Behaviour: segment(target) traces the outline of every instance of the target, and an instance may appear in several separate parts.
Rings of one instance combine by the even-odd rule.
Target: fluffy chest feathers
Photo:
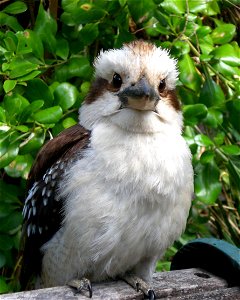
[[[76,161],[67,174],[67,179],[62,182],[60,191],[63,196],[68,198],[64,228],[65,244],[68,238],[69,251],[78,252],[80,256],[72,255],[76,259],[71,268],[79,265],[79,257],[86,259],[85,263],[92,279],[99,280],[108,276],[114,276],[129,269],[144,257],[153,256],[158,257],[181,233],[185,226],[186,219],[189,209],[192,190],[192,171],[189,151],[182,137],[171,132],[167,135],[162,133],[148,134],[127,133],[114,126],[108,126],[104,123],[93,129],[90,147],[85,150],[84,158]]]

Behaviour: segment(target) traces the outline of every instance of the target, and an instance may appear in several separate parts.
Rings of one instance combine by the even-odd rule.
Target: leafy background
[[[185,234],[168,250],[164,258],[158,265],[157,270],[168,270],[171,258],[182,245],[192,238],[212,236],[226,240],[239,246],[240,178],[240,121],[240,69],[239,29],[240,11],[237,0],[225,1],[128,0],[96,1],[84,0],[40,1],[11,1],[3,0],[1,5],[0,18],[0,176],[0,293],[19,290],[16,277],[19,263],[17,258],[22,218],[21,212],[26,191],[26,179],[37,152],[46,141],[77,122],[77,111],[88,91],[93,72],[92,63],[94,58],[101,49],[120,47],[123,43],[139,38],[152,41],[159,46],[170,49],[171,54],[179,60],[180,76],[177,91],[182,102],[185,121],[184,136],[191,149],[195,174],[195,195]]]

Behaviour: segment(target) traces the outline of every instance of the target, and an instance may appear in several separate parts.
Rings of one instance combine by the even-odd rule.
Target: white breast
[[[88,276],[95,280],[101,280],[109,276],[113,277],[132,268],[142,257],[161,256],[167,247],[180,236],[184,228],[189,210],[193,188],[192,177],[191,156],[189,150],[181,136],[170,131],[169,133],[144,134],[128,133],[115,126],[111,126],[101,123],[93,129],[90,147],[85,150],[85,156],[74,164],[68,173],[60,188],[61,195],[67,197],[66,216],[63,229],[44,247],[45,255],[43,263],[48,266],[46,273],[54,272],[54,279],[52,284],[62,284],[76,275],[81,276]],[[64,265],[64,273],[60,275],[59,268]]]

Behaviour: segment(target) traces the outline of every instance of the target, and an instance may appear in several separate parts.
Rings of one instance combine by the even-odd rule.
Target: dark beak
[[[139,110],[153,110],[154,112],[157,103],[160,99],[158,94],[156,93],[154,89],[149,83],[145,77],[143,77],[134,85],[132,85],[128,87],[122,91],[118,93],[119,98],[122,104],[122,107],[131,108]]]

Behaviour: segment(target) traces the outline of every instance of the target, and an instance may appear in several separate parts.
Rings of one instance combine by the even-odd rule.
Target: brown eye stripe
[[[166,101],[170,103],[170,104],[176,111],[180,111],[181,110],[181,106],[179,101],[175,90],[166,90],[162,93],[160,93],[160,96],[165,99],[166,99]]]

